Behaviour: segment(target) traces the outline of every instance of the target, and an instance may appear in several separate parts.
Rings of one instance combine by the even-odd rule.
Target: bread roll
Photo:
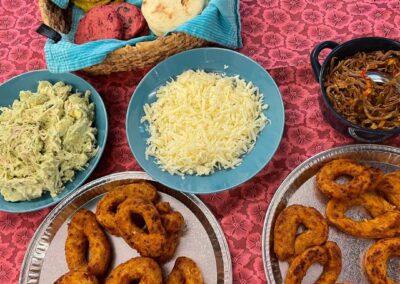
[[[153,33],[157,35],[161,35],[177,27],[190,20],[201,13],[208,1],[204,0],[143,0],[142,7],[142,12],[149,26]]]

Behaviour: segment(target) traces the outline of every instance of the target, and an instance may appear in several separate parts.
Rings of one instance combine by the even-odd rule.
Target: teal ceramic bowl
[[[6,202],[0,194],[0,211],[19,213],[26,212],[31,212],[48,207],[57,203],[80,186],[90,175],[98,163],[102,155],[106,143],[108,131],[108,122],[106,109],[101,97],[95,89],[87,82],[83,79],[75,75],[69,73],[59,74],[53,74],[45,70],[39,70],[22,74],[7,81],[0,85],[0,106],[10,106],[14,100],[19,98],[19,91],[26,90],[37,91],[38,81],[49,81],[53,83],[61,81],[73,86],[74,90],[82,91],[91,90],[91,100],[95,105],[95,119],[94,126],[98,129],[97,140],[99,150],[95,157],[90,160],[87,168],[83,171],[76,172],[76,175],[73,181],[66,184],[64,190],[57,197],[53,198],[47,193],[41,197],[30,201],[18,202]]]
[[[169,58],[154,67],[143,79],[137,87],[132,97],[128,108],[126,122],[126,129],[129,145],[136,159],[143,169],[157,181],[169,187],[180,191],[197,194],[213,193],[232,188],[248,180],[266,166],[273,156],[277,149],[282,137],[284,126],[284,108],[281,95],[277,86],[269,74],[259,64],[247,57],[234,51],[218,48],[201,48],[180,53]],[[264,112],[271,121],[261,132],[253,149],[244,156],[241,165],[234,169],[228,170],[220,170],[208,176],[187,176],[183,179],[179,176],[170,174],[161,170],[152,157],[147,160],[145,158],[146,141],[149,136],[145,124],[139,123],[144,114],[143,106],[156,100],[155,93],[158,88],[188,69],[202,69],[209,72],[222,72],[228,75],[238,75],[247,81],[253,82],[264,95],[264,100],[270,107]]]

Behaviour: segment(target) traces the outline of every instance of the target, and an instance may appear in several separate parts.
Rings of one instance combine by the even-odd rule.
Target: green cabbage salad
[[[64,188],[65,183],[73,180],[76,171],[84,170],[90,159],[97,153],[96,135],[97,129],[92,126],[94,120],[95,110],[94,104],[89,102],[90,92],[86,91],[83,95],[77,92],[72,94],[72,86],[59,81],[53,85],[46,81],[40,81],[36,93],[29,91],[20,91],[19,99],[13,102],[12,107],[0,107],[0,192],[6,201],[21,201],[34,199],[40,197],[44,192],[49,192],[52,197],[57,196]]]

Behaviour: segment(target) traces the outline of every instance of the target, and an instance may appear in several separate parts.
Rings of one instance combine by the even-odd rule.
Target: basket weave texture
[[[86,68],[83,71],[94,75],[109,74],[113,72],[125,71],[129,71],[146,68],[154,65],[166,58],[177,53],[187,50],[208,45],[207,41],[189,35],[184,33],[173,33],[169,35],[158,37],[156,40],[138,43],[134,46],[127,45],[110,53],[102,63]],[[39,7],[43,21],[47,25],[61,33],[67,33],[70,31],[72,18],[72,11],[71,7],[65,10],[58,7],[49,0],[39,0]]]

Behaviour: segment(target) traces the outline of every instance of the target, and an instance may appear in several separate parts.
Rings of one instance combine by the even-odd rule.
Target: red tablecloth
[[[332,0],[242,0],[240,9],[242,17],[244,48],[240,51],[261,63],[270,73],[280,88],[285,104],[286,123],[284,136],[278,151],[266,168],[250,181],[239,187],[226,192],[201,197],[212,210],[222,226],[229,244],[233,265],[234,283],[265,283],[261,252],[261,235],[264,216],[269,203],[280,182],[297,166],[307,158],[323,150],[355,142],[335,131],[324,121],[317,102],[319,94],[319,86],[314,80],[308,57],[313,46],[324,40],[334,40],[340,42],[356,37],[374,35],[400,39],[400,0],[373,1]],[[26,0],[0,0],[0,82],[26,71],[46,68],[43,52],[44,39],[35,33],[35,28],[39,25],[40,17],[36,1]],[[140,170],[129,149],[125,135],[124,121],[128,102],[136,86],[145,73],[141,71],[93,78],[86,77],[100,92],[106,104],[110,121],[109,139],[103,158],[91,178],[96,178],[115,172],[130,170]],[[21,264],[28,244],[37,227],[51,209],[46,209],[34,213],[26,214],[16,214],[0,213],[0,283],[17,283]],[[386,144],[400,147],[400,138],[388,140]]]

